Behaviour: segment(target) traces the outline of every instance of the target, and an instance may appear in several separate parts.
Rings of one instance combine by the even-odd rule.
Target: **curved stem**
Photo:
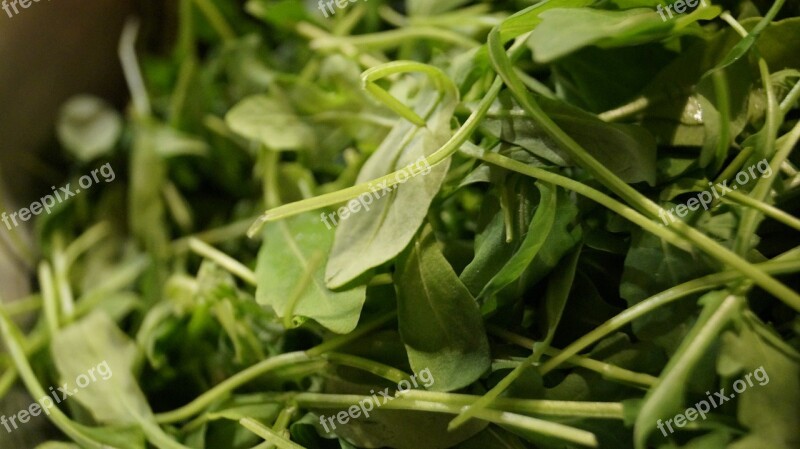
[[[759,151],[759,147],[755,148],[761,156],[772,157],[770,164],[773,173],[780,174],[780,167],[791,151],[790,149],[773,153],[777,138],[779,113],[779,106],[773,90],[767,65],[764,59],[759,58],[759,68],[762,80],[762,84],[767,98],[766,121],[762,130],[762,135],[763,142]],[[746,209],[742,215],[733,248],[737,254],[743,255],[748,252],[759,220],[759,209]],[[767,197],[772,186],[774,178],[770,177],[761,177],[750,194],[751,198],[757,201],[764,201]],[[800,124],[795,128],[800,130]],[[785,145],[782,149],[786,149]]]
[[[267,373],[284,367],[291,366],[298,363],[311,361],[314,359],[301,350],[272,357],[249,367],[218,384],[196,398],[188,404],[172,411],[155,415],[156,421],[161,424],[175,423],[184,420],[201,412],[215,401],[225,398],[235,389]]]

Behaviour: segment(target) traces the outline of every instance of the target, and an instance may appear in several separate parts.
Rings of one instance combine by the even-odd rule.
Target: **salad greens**
[[[57,125],[58,137],[73,166],[68,181],[105,162],[114,166],[119,179],[61,204],[36,222],[36,295],[0,307],[1,396],[20,381],[35,401],[103,361],[114,375],[92,383],[43,413],[64,436],[40,449],[95,448],[145,449],[336,448],[464,449],[609,447],[614,448],[792,449],[800,447],[800,276],[799,218],[800,62],[800,10],[788,1],[727,0],[662,21],[659,0],[351,1],[324,16],[325,1],[276,0],[179,0],[175,42],[153,44],[153,28],[131,20],[120,39],[120,57],[132,99],[124,116],[98,97],[78,96],[64,106]],[[724,388],[738,393],[699,419],[678,425],[695,403]],[[735,383],[759,369],[768,374],[768,382],[741,392]],[[699,208],[696,196],[721,184],[730,187]],[[401,387],[423,371],[432,377],[426,386]],[[22,332],[17,318],[33,314],[36,325]],[[352,416],[365,400],[375,405],[369,416]]]

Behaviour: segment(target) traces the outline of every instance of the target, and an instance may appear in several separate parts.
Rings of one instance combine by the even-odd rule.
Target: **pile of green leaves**
[[[153,28],[140,35],[131,23],[122,36],[119,50],[133,99],[124,119],[102,100],[80,97],[66,105],[57,130],[72,165],[71,180],[108,161],[117,170],[117,181],[81,194],[37,222],[39,294],[0,309],[3,342],[1,394],[20,380],[35,399],[105,360],[114,372],[111,380],[90,384],[48,416],[70,443],[45,443],[40,448],[200,449],[279,448],[672,448],[791,449],[800,447],[800,296],[797,291],[800,266],[800,156],[794,149],[800,136],[797,5],[746,0],[721,2],[663,22],[655,10],[660,0],[355,1],[326,20],[311,2],[292,0],[180,0],[175,45],[151,47]],[[667,437],[656,429],[657,420],[666,420],[760,366],[771,378]],[[763,159],[773,171],[666,227],[658,215]],[[436,383],[401,393],[372,413],[325,431],[319,416],[332,416],[426,368]],[[381,184],[391,188],[403,168],[417,175],[329,230],[321,218]],[[34,309],[37,325],[23,334],[13,319]],[[422,157],[433,168],[425,175],[415,163]]]

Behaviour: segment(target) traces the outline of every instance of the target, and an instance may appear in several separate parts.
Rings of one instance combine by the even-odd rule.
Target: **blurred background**
[[[91,93],[107,99],[120,109],[124,107],[127,95],[117,56],[117,46],[124,21],[130,15],[155,6],[135,5],[129,0],[73,0],[35,1],[26,9],[19,7],[19,13],[11,17],[0,9],[0,211],[16,211],[48,191],[50,185],[60,185],[67,176],[58,166],[67,164],[49,156],[56,147],[54,125],[59,108],[66,99],[78,93]],[[30,291],[30,255],[37,254],[29,238],[30,229],[21,226],[12,232],[3,224],[0,228],[0,298],[5,302],[25,297]],[[51,431],[47,419],[34,419],[10,434],[0,426],[0,449],[29,449],[46,439]],[[9,415],[31,404],[31,398],[18,387],[0,402],[0,415]]]

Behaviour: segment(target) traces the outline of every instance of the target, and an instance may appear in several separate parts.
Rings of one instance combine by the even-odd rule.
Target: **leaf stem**
[[[588,403],[500,398],[493,406],[502,406],[524,413],[538,413],[557,416],[592,417],[608,419],[622,419],[622,405],[618,403]],[[592,433],[562,424],[537,418],[530,417],[508,411],[492,409],[482,409],[476,418],[502,425],[506,425],[591,447],[596,446],[596,440]],[[380,405],[382,409],[395,410],[425,411],[438,413],[457,414],[465,406],[474,403],[481,398],[476,396],[426,392],[419,390],[410,390],[405,392],[400,392],[397,397]],[[334,395],[315,393],[299,393],[291,397],[298,405],[310,408],[345,408],[360,401],[372,400],[370,396],[350,395]]]
[[[410,375],[396,368],[364,358],[342,353],[331,352],[324,355],[323,358],[333,363],[360,369],[392,382],[398,384],[402,381],[410,379]]]
[[[235,33],[224,17],[211,0],[194,0],[194,2],[198,8],[203,14],[211,25],[223,40],[226,43],[233,41],[237,37]]]
[[[296,351],[275,356],[251,366],[219,383],[187,404],[173,411],[157,414],[156,421],[161,424],[175,423],[191,417],[201,412],[214,402],[226,397],[235,389],[271,371],[294,365],[298,363],[311,361],[314,359],[302,351]]]
[[[219,250],[196,238],[190,238],[189,243],[189,248],[199,255],[208,259],[219,265],[252,286],[257,286],[257,279],[255,273],[247,267],[235,259]]]
[[[769,217],[794,229],[800,231],[800,219],[799,219],[776,207],[764,202],[757,200],[739,192],[728,192],[724,200],[746,206],[754,209]]]
[[[245,369],[221,382],[199,396],[189,403],[172,411],[156,415],[156,421],[161,424],[175,423],[189,418],[201,412],[211,404],[226,397],[239,387],[269,372],[301,363],[317,360],[324,360],[321,355],[361,337],[381,327],[396,316],[396,311],[378,317],[348,334],[337,336],[328,341],[306,351],[297,351],[278,355],[262,361]]]
[[[642,387],[649,387],[655,384],[657,378],[648,374],[635,372],[607,363],[595,360],[585,356],[573,355],[566,359],[567,363],[599,373],[605,378]],[[533,349],[536,342],[534,340],[511,332],[494,325],[490,325],[486,327],[489,332],[523,348],[529,349]],[[545,355],[552,357],[559,356],[563,351],[552,347],[548,347],[543,351]]]
[[[239,422],[241,425],[265,440],[275,445],[281,449],[305,449],[305,448],[283,437],[276,432],[253,419],[249,418],[242,418]]]

